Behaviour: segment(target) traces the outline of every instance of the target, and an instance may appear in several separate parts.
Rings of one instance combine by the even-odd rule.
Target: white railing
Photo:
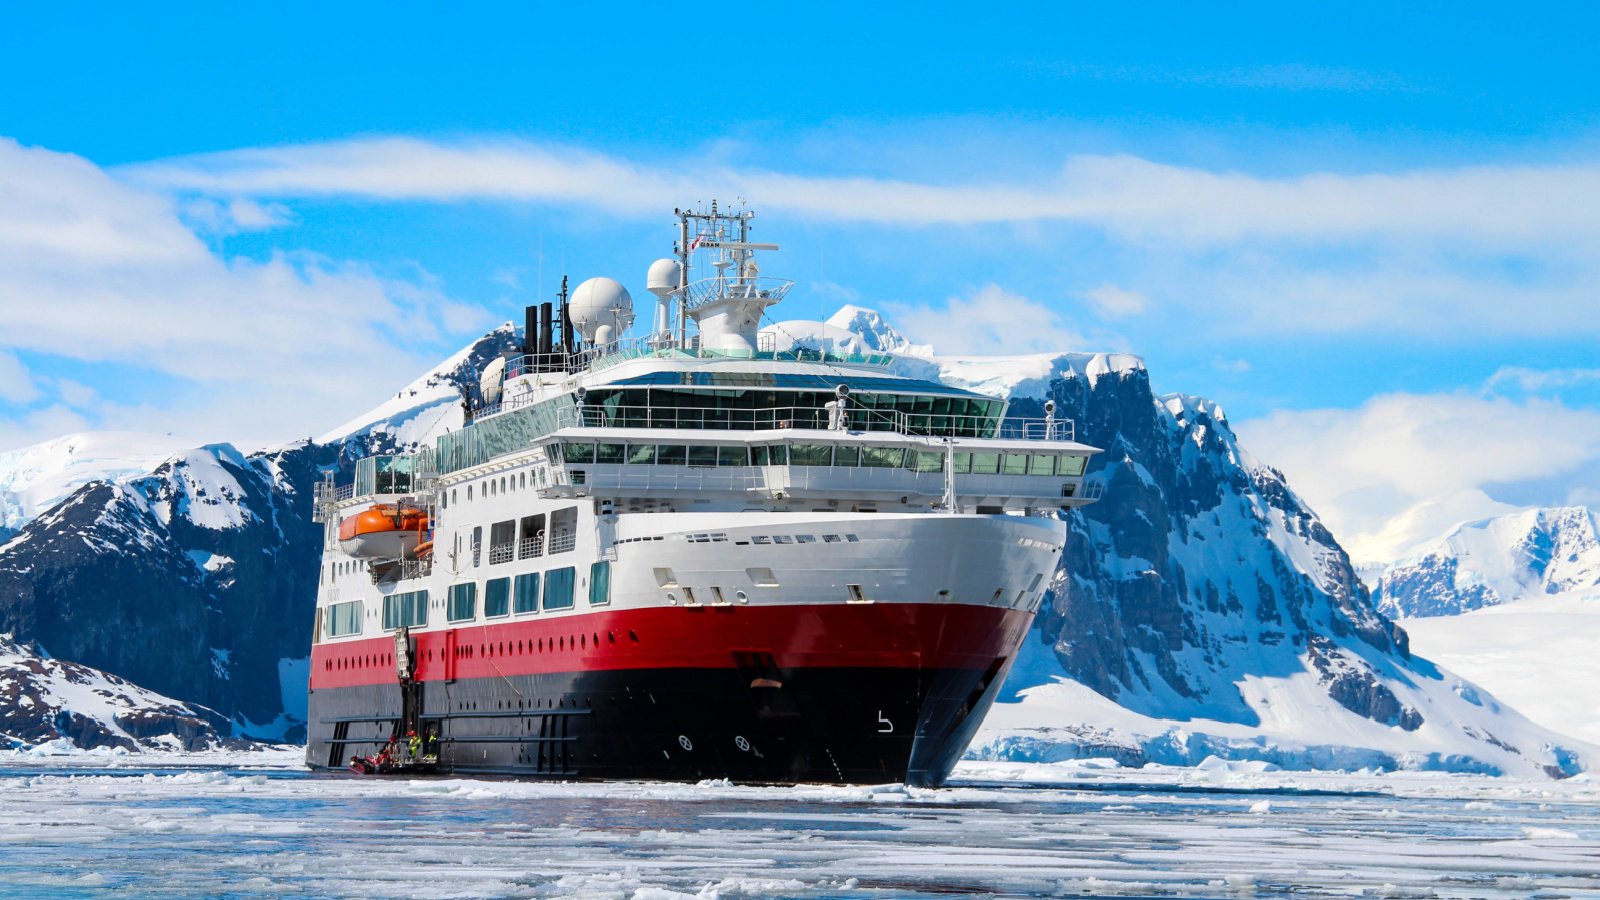
[[[759,469],[744,467],[724,469],[690,469],[680,465],[652,465],[615,468],[609,465],[601,467],[590,466],[585,473],[584,485],[591,489],[636,491],[744,492],[762,488],[766,482]]]
[[[536,558],[543,555],[542,541],[542,537],[531,537],[521,539],[518,545],[518,559],[524,559]]]
[[[493,565],[512,561],[515,557],[515,544],[508,542],[504,543],[492,545],[489,554],[489,563]]]
[[[733,409],[714,407],[671,407],[591,405],[557,410],[556,427],[675,429],[740,431],[801,429],[834,430],[836,411],[812,406],[784,406],[749,409]],[[893,433],[917,437],[1004,438],[1038,440],[1072,440],[1073,426],[1069,419],[1048,423],[1044,420],[1006,420],[997,426],[995,417],[908,412],[848,405],[845,411],[849,431]]]
[[[558,533],[551,536],[549,551],[551,555],[558,553],[571,551],[575,549],[576,537],[575,533]]]

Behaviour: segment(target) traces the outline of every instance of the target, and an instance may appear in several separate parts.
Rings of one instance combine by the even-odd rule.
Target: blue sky
[[[952,353],[1120,348],[1146,357],[1157,387],[1218,399],[1263,460],[1280,466],[1353,543],[1411,516],[1414,529],[1520,504],[1600,501],[1600,110],[1600,13],[1590,6],[1345,5],[1335,9],[1051,4],[1002,16],[972,6],[751,8],[692,16],[681,7],[474,5],[468,13],[419,4],[220,7],[195,4],[158,11],[76,7],[0,7],[0,223],[0,368],[0,450],[81,428],[131,427],[248,444],[319,432],[356,412],[569,274],[617,276],[641,295],[644,266],[667,249],[671,205],[742,192],[761,213],[760,237],[785,245],[765,269],[803,281],[781,313],[810,319],[847,301],[880,308],[908,335]],[[980,298],[1015,319],[1001,343],[951,325]]]

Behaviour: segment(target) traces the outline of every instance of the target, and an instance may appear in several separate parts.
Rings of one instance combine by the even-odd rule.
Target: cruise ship
[[[1083,480],[1091,448],[1046,404],[1038,421],[1008,416],[1005,401],[897,373],[891,356],[783,341],[763,324],[794,283],[761,274],[755,258],[779,247],[751,241],[754,212],[711,206],[676,211],[675,253],[648,266],[651,324],[635,323],[632,297],[617,280],[593,277],[556,302],[528,306],[521,350],[486,365],[463,426],[416,453],[360,459],[351,484],[319,483],[314,508],[325,535],[312,653],[306,762],[314,768],[383,772],[486,773],[560,779],[730,779],[742,782],[943,783],[980,725],[1039,610],[1068,538],[1061,512],[1096,499]]]

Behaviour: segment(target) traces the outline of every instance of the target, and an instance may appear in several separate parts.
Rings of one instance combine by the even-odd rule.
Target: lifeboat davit
[[[340,549],[353,557],[388,559],[411,558],[428,530],[429,520],[425,511],[412,507],[402,507],[395,504],[380,504],[341,520],[339,530]]]

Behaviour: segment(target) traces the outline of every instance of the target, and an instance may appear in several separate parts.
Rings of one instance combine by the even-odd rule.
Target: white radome
[[[647,289],[658,298],[662,298],[678,289],[681,281],[682,266],[678,260],[670,258],[657,259],[649,268],[647,275]]]
[[[625,287],[615,280],[607,277],[595,277],[582,282],[574,291],[569,302],[569,315],[574,326],[588,343],[595,340],[597,330],[602,326],[609,326],[613,335],[624,333],[633,322],[632,299]]]

